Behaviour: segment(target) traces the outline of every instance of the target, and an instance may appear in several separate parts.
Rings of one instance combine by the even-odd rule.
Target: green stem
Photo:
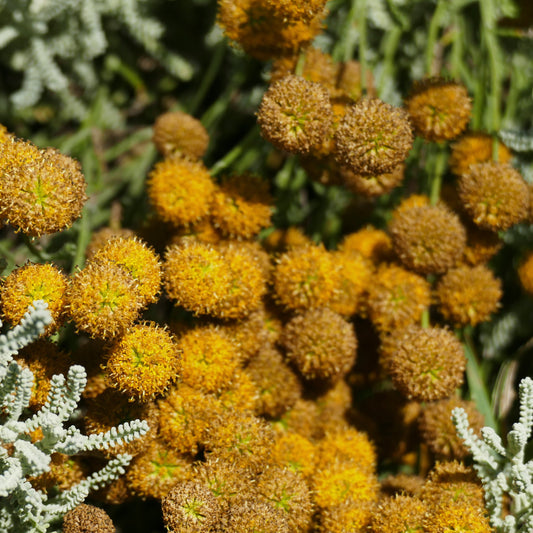
[[[335,61],[345,61],[351,59],[357,42],[357,33],[354,32],[354,27],[357,16],[358,0],[351,0],[350,8],[340,33],[341,37],[337,42],[332,51],[332,56]]]
[[[294,74],[298,76],[301,76],[303,72],[305,66],[306,56],[306,51],[302,50],[299,55],[295,68]]]
[[[32,240],[33,238],[23,233],[23,241],[26,246],[31,253],[41,262],[45,262],[50,260],[50,256],[45,252],[36,247]]]
[[[383,47],[384,51],[383,54],[384,59],[383,63],[384,65],[377,85],[380,97],[382,96],[387,80],[395,79],[395,75],[394,75],[396,67],[394,60],[397,52],[403,31],[400,26],[396,26],[386,34],[383,43]]]
[[[425,71],[427,76],[433,75],[433,63],[435,47],[437,40],[438,32],[442,16],[446,8],[447,2],[442,0],[438,0],[437,6],[431,19],[428,34],[428,38],[425,53]]]
[[[85,260],[85,252],[91,237],[91,226],[89,209],[84,209],[80,222],[80,226],[76,244],[76,252],[73,259],[71,270],[71,274],[75,273],[76,267],[82,268]]]
[[[360,85],[361,83],[361,94],[365,95],[367,90],[366,83],[366,73],[368,69],[367,64],[367,37],[366,14],[366,0],[359,0],[357,13],[358,15],[359,43],[358,56],[361,72]],[[345,61],[350,60],[354,52],[350,50],[350,54],[347,58],[345,55]],[[347,50],[345,50],[346,55]]]
[[[214,176],[226,169],[240,157],[243,153],[247,151],[249,147],[253,145],[259,136],[257,127],[254,126],[240,142],[221,159],[212,166],[210,170],[211,175]]]
[[[424,328],[428,328],[430,324],[429,315],[429,310],[427,309],[425,309],[422,314],[421,319],[421,327]]]
[[[444,144],[439,144],[438,148],[438,152],[436,155],[434,163],[433,174],[431,178],[430,201],[430,205],[436,205],[439,199],[442,182],[444,171],[446,167],[447,157],[448,156],[446,148]]]

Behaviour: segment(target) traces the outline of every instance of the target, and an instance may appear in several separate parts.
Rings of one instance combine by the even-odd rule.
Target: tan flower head
[[[332,112],[327,90],[321,84],[308,81],[301,77],[290,75],[272,84],[264,95],[257,114],[262,136],[280,150],[304,155],[318,148],[327,134],[332,122]]]

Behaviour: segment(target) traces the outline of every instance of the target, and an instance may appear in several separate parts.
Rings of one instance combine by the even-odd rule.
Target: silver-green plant
[[[474,467],[483,485],[487,510],[489,511],[491,524],[498,533],[530,533],[533,529],[533,460],[527,460],[526,449],[533,427],[533,380],[528,377],[522,380],[519,386],[520,412],[519,421],[513,424],[512,430],[508,433],[505,447],[500,436],[491,428],[485,426],[482,430],[482,439],[476,436],[470,427],[466,413],[462,408],[457,408],[452,411],[452,418],[459,436],[463,439],[466,446],[472,454],[474,461]],[[505,497],[509,502],[509,513],[504,517],[503,506]]]
[[[7,533],[47,532],[60,530],[60,521],[64,514],[84,501],[91,490],[101,488],[121,475],[132,458],[127,454],[118,455],[99,471],[94,473],[70,489],[53,497],[33,488],[28,478],[42,474],[50,469],[51,454],[56,453],[72,455],[131,441],[148,431],[148,423],[138,420],[124,423],[104,433],[85,436],[73,425],[65,425],[76,409],[87,380],[84,368],[78,365],[71,366],[66,378],[62,375],[53,376],[50,390],[45,405],[33,415],[27,413],[34,378],[31,371],[20,366],[13,358],[18,351],[40,336],[52,319],[46,303],[35,300],[19,325],[0,337],[0,531]],[[33,443],[31,434],[39,429],[43,437]]]

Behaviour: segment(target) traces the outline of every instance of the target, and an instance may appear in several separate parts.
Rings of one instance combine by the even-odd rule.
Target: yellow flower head
[[[56,232],[70,226],[81,214],[82,208],[87,198],[85,193],[86,184],[78,162],[52,148],[40,150],[31,144],[23,141],[12,139],[0,144],[0,172],[2,179],[0,186],[0,217],[28,235],[39,236]]]
[[[143,301],[143,305],[157,301],[161,283],[161,266],[157,254],[143,242],[135,237],[118,237],[111,239],[94,254],[94,260],[101,262],[109,261],[120,266],[130,273],[133,278],[137,283],[137,287]]]
[[[419,82],[416,82],[409,97],[406,102],[406,106],[417,134],[425,139],[438,142],[453,139],[465,130],[470,119],[472,107],[471,100],[468,95],[466,87],[460,84],[439,78],[430,78]]]
[[[178,348],[170,335],[166,330],[151,323],[144,323],[132,326],[113,344],[108,353],[108,358],[105,369],[108,380],[113,387],[121,391],[133,399],[144,402],[164,393],[172,382],[179,378],[180,368],[180,356]]]
[[[392,498],[383,499],[377,507],[373,510],[370,525],[370,530],[374,533],[402,533],[411,532],[416,533],[424,531],[423,526],[423,520],[428,509],[426,504],[418,498],[402,494]]]
[[[119,237],[126,238],[131,238],[135,237],[135,231],[125,228],[120,228],[104,227],[92,233],[91,238],[85,252],[87,259],[92,259],[97,251],[108,243],[112,239]]]
[[[214,195],[211,207],[211,218],[214,224],[224,236],[241,239],[250,239],[257,235],[260,230],[269,226],[273,201],[269,191],[269,187],[267,182],[255,176],[246,174],[230,176],[224,179]]]
[[[370,259],[374,263],[378,263],[392,258],[392,245],[391,240],[387,233],[371,226],[368,226],[356,232],[346,235],[338,249],[344,252],[357,252],[361,253],[363,257]]]
[[[334,257],[321,246],[310,245],[296,248],[289,251],[279,257],[273,273],[273,284],[276,300],[288,309],[297,310],[327,306],[341,286],[341,278],[338,265],[334,262]]]
[[[524,259],[518,269],[518,273],[521,284],[524,289],[528,294],[533,295],[533,252],[529,252]]]
[[[187,225],[197,222],[208,214],[211,200],[215,186],[208,171],[202,163],[189,160],[185,158],[176,156],[157,163],[152,171],[147,182],[147,192],[151,203],[159,217],[165,222],[178,226]]]
[[[159,151],[163,156],[180,155],[194,159],[200,159],[206,152],[209,141],[209,136],[206,130],[199,120],[186,113],[179,111],[168,112],[158,116],[153,128],[153,141]]]
[[[0,288],[0,300],[3,318],[13,324],[18,324],[34,300],[42,300],[46,302],[53,319],[52,323],[46,328],[45,333],[50,334],[60,326],[64,318],[65,296],[67,285],[67,278],[57,267],[51,264],[37,264],[29,263],[16,269],[7,276]]]
[[[86,332],[93,338],[109,339],[121,333],[129,327],[137,317],[142,306],[142,300],[136,282],[126,270],[119,266],[109,262],[102,263],[90,260],[86,265],[84,269],[78,272],[72,277],[70,286],[67,292],[67,307],[69,315],[74,321],[78,330]]]
[[[277,436],[273,451],[273,460],[278,464],[300,473],[309,481],[314,472],[316,464],[316,447],[314,443],[305,437],[294,432],[288,432]]]
[[[463,502],[446,502],[434,508],[424,521],[424,531],[431,533],[490,533],[494,530],[490,525],[488,516],[484,506],[478,506]]]

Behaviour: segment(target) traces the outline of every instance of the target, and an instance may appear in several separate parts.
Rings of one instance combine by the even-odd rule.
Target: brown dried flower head
[[[422,328],[418,326],[411,326],[406,328],[395,352],[386,359],[387,369],[396,388],[407,397],[420,401],[428,401],[446,398],[451,395],[456,388],[462,384],[464,371],[466,367],[466,359],[461,344],[454,334],[444,328]]]
[[[346,168],[340,168],[340,174],[343,182],[347,189],[355,193],[365,197],[372,198],[384,195],[400,185],[404,178],[405,165],[401,163],[390,172],[372,175],[365,175],[357,174]]]
[[[442,273],[455,264],[461,257],[466,243],[466,232],[459,220],[458,216],[442,205],[409,208],[395,213],[390,225],[390,230],[394,250],[403,264],[408,268],[422,274],[437,273]]]
[[[439,303],[439,311],[447,321],[451,322],[457,327],[468,325],[474,326],[479,323],[488,320],[491,314],[498,309],[502,292],[500,279],[495,278],[491,270],[483,265],[472,267],[462,265],[448,271],[441,279],[437,285],[436,292]]]
[[[440,78],[430,78],[415,83],[411,93],[406,102],[406,106],[414,127],[416,134],[427,140],[439,142],[449,140],[454,138],[464,131],[470,119],[472,105],[466,89],[463,85]]]
[[[472,219],[479,227],[493,231],[506,230],[527,218],[529,214],[529,207],[530,199],[528,186],[518,171],[509,165],[490,161],[473,165],[459,178],[458,185],[459,196],[465,210]]]
[[[413,138],[411,127],[406,112],[399,108],[394,107],[380,100],[363,98],[349,108],[340,123],[334,136],[334,154],[337,162],[358,174],[372,175],[390,172],[405,160],[412,146]]]
[[[308,81],[301,77],[290,75],[272,84],[264,95],[257,114],[262,136],[277,148],[287,152],[305,155],[319,147],[330,129],[332,121],[332,113],[328,92],[321,84]]]
[[[63,519],[63,527],[62,531],[65,533],[115,533],[116,529],[110,517],[104,510],[92,505],[85,504],[81,504],[64,515]]]
[[[200,159],[206,152],[209,141],[209,136],[206,130],[199,120],[186,113],[179,111],[163,113],[157,118],[153,128],[153,141],[160,153],[164,156],[177,155],[181,155],[195,159]]]

